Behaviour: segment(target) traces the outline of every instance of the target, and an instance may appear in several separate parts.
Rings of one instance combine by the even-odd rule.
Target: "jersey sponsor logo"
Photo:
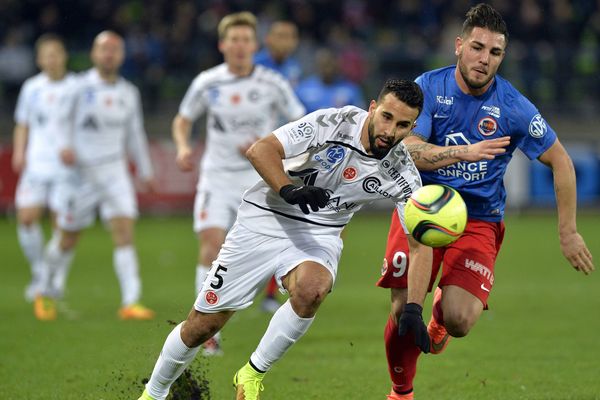
[[[441,104],[448,105],[448,106],[453,105],[453,97],[449,97],[445,96],[437,95],[436,98],[437,103]]]
[[[340,146],[336,145],[334,145],[328,149],[326,153],[326,157],[327,161],[331,163],[335,163],[340,160],[344,158],[346,152],[344,148]]]
[[[495,133],[496,133],[498,125],[495,119],[491,117],[484,117],[479,121],[478,126],[478,132],[484,136],[491,136]]]
[[[391,194],[385,191],[381,187],[381,182],[378,178],[374,177],[367,177],[363,182],[362,186],[364,191],[371,194],[377,193],[386,198],[391,198],[392,196]]]
[[[215,291],[210,290],[205,293],[205,301],[210,305],[215,305],[218,303],[219,299],[218,295],[214,292]]]
[[[389,160],[385,159],[381,162],[381,166],[387,170],[385,171],[394,182],[400,187],[400,191],[406,199],[412,195],[412,190],[410,186],[406,180],[401,174],[399,170],[393,166]],[[406,165],[405,159],[400,161],[401,165]]]
[[[358,174],[357,169],[354,167],[350,166],[345,169],[344,170],[342,176],[343,174],[343,179],[346,181],[351,181],[355,180]]]
[[[488,171],[488,161],[486,160],[476,162],[467,162],[461,161],[436,170],[435,172],[441,176],[461,178],[467,181],[476,181],[485,179]],[[471,144],[471,143],[462,132],[458,132],[454,133],[446,134],[445,141],[445,145],[448,146]]]
[[[490,115],[496,118],[500,118],[500,108],[497,106],[489,106],[485,105],[480,108],[485,111]]]
[[[537,138],[542,138],[546,134],[547,130],[547,126],[545,121],[539,113],[534,116],[530,122],[529,127],[529,133],[532,137]]]
[[[342,202],[340,197],[338,196],[333,197],[333,191],[329,190],[328,191],[330,194],[330,198],[326,206],[329,209],[339,213],[340,211],[345,210],[349,211],[353,209],[358,205],[355,203]]]
[[[295,127],[290,130],[289,133],[291,137],[293,143],[298,143],[303,140],[311,137],[314,135],[315,129],[314,125],[309,122],[302,122]]]
[[[87,116],[84,120],[82,124],[82,127],[86,129],[93,130],[98,130],[98,125],[94,117],[92,116]]]
[[[469,259],[465,259],[465,267],[481,275],[490,282],[492,286],[494,282],[494,276],[492,272],[489,268],[478,262],[474,260]]]

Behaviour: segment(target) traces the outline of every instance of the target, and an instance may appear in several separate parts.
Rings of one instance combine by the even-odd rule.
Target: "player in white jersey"
[[[117,74],[124,58],[124,43],[122,38],[114,32],[106,31],[99,34],[94,40],[91,56],[94,67],[80,76],[71,98],[71,107],[69,118],[72,122],[72,135],[68,135],[68,143],[62,155],[75,163],[75,172],[60,189],[64,200],[58,215],[58,225],[61,230],[60,241],[49,243],[45,259],[51,278],[46,295],[60,296],[64,289],[64,282],[81,230],[94,222],[97,207],[110,229],[114,245],[113,263],[121,287],[122,305],[118,314],[121,319],[152,319],[155,313],[140,304],[141,290],[138,262],[133,241],[134,222],[138,215],[135,192],[128,169],[127,154],[133,155],[138,174],[148,189],[153,189],[154,183],[147,141],[144,129],[140,96],[137,88]]]
[[[320,305],[333,287],[342,248],[341,230],[363,205],[378,200],[389,199],[395,202],[401,216],[407,198],[421,185],[420,177],[406,148],[400,141],[411,131],[423,105],[423,93],[413,81],[388,80],[376,101],[371,101],[368,112],[352,106],[319,110],[284,126],[254,144],[246,154],[263,179],[245,193],[237,217],[186,321],[177,326],[167,338],[146,388],[140,399],[165,400],[171,385],[195,357],[200,344],[222,327],[236,311],[249,307],[258,291],[271,276],[275,275],[282,289],[289,293],[289,298],[273,316],[265,333],[249,362],[237,372],[234,378],[238,399],[258,400],[264,374],[308,330]],[[429,279],[432,250],[410,238],[410,253],[418,266],[411,275],[406,312],[419,323],[410,325],[417,344],[425,351],[429,351],[429,341],[420,311],[426,292],[423,283]]]
[[[43,259],[44,235],[40,225],[40,220],[46,207],[50,210],[53,226],[58,203],[57,192],[57,184],[66,177],[67,169],[60,159],[59,155],[62,133],[66,128],[63,120],[59,118],[66,106],[66,98],[75,80],[74,75],[66,70],[67,52],[61,38],[52,34],[44,34],[36,41],[37,63],[41,72],[25,81],[19,95],[15,115],[12,164],[14,171],[20,175],[15,198],[18,223],[17,227],[19,243],[31,267],[32,279],[25,292],[25,298],[31,302],[41,289],[39,284],[45,280],[41,275],[45,270],[42,265]]]
[[[172,132],[177,148],[177,163],[182,171],[193,170],[189,140],[192,125],[202,114],[207,113],[207,131],[206,146],[200,168],[201,174],[198,184],[194,208],[194,230],[198,236],[199,245],[198,264],[196,270],[196,295],[199,292],[210,266],[216,257],[227,232],[233,224],[242,194],[247,189],[260,178],[244,155],[248,147],[261,136],[274,130],[282,118],[289,122],[304,115],[304,108],[283,76],[268,68],[254,64],[253,57],[257,49],[256,28],[256,18],[250,12],[239,12],[224,17],[219,24],[219,49],[224,57],[224,63],[200,73],[194,80],[188,90],[173,121]],[[205,354],[219,353],[219,334],[206,344]]]

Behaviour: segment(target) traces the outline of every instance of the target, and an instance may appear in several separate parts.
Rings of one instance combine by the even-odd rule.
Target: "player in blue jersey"
[[[289,81],[294,88],[299,82],[302,74],[302,69],[299,62],[293,55],[298,45],[298,31],[297,27],[293,22],[285,20],[280,20],[272,23],[265,37],[265,47],[255,55],[254,60],[255,64],[262,65],[275,70],[281,74]]]
[[[502,16],[489,5],[480,4],[468,10],[461,34],[455,41],[456,65],[424,73],[416,80],[425,93],[424,109],[417,121],[413,134],[404,141],[422,174],[423,184],[441,183],[454,187],[461,193],[468,207],[469,219],[465,232],[458,241],[444,248],[435,249],[430,289],[443,262],[442,275],[434,294],[433,314],[428,326],[432,354],[443,352],[451,337],[465,337],[487,306],[487,300],[494,283],[494,266],[504,235],[503,219],[506,194],[503,185],[503,177],[513,152],[518,148],[531,159],[538,159],[552,169],[558,210],[558,220],[561,251],[574,269],[587,274],[594,270],[592,257],[576,226],[576,180],[572,161],[552,130],[535,107],[507,81],[496,74],[505,54],[508,36]],[[413,399],[413,381],[420,349],[415,344],[412,335],[398,335],[398,324],[408,326],[420,322],[405,313],[398,319],[406,302],[408,267],[409,263],[406,239],[395,213],[391,224],[384,264],[384,273],[377,286],[391,288],[392,310],[385,331],[386,350],[390,375],[393,383],[388,399]],[[473,145],[499,137],[511,137],[506,152],[495,157],[474,162],[463,160]],[[443,146],[449,146],[446,152],[439,153]]]
[[[315,59],[317,70],[317,74],[308,77],[300,82],[296,89],[296,93],[306,108],[308,113],[320,109],[334,107],[340,107],[344,105],[353,105],[361,108],[365,107],[365,103],[360,87],[354,83],[342,77],[339,72],[338,61],[334,53],[330,49],[322,48],[316,52]]]

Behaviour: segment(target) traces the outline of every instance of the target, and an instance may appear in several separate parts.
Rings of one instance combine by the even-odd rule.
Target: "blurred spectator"
[[[295,66],[290,69],[284,57],[268,51],[271,35],[286,35],[279,39],[295,48],[294,57],[304,74],[316,73],[315,56],[316,44],[330,48],[339,58],[341,75],[365,89],[378,86],[381,80],[389,76],[414,77],[425,70],[447,65],[454,57],[446,40],[453,40],[460,31],[460,22],[472,0],[413,0],[369,2],[365,0],[316,1],[296,0],[264,0],[199,1],[195,0],[105,1],[73,0],[69,2],[49,0],[42,5],[38,0],[0,2],[0,43],[4,43],[0,69],[0,80],[6,92],[4,104],[13,106],[15,93],[23,79],[33,72],[32,52],[33,42],[41,33],[54,32],[64,35],[71,54],[71,67],[79,71],[87,67],[87,44],[99,31],[112,28],[127,37],[128,48],[134,55],[128,59],[124,72],[139,84],[150,108],[157,101],[174,100],[183,94],[186,85],[198,72],[220,62],[221,56],[216,49],[215,25],[225,14],[248,9],[260,16],[259,27],[284,28],[287,32],[269,32],[265,38],[265,48],[256,62],[263,63],[263,56],[271,55],[270,61],[295,84],[298,78]],[[588,108],[599,102],[587,89],[599,86],[600,42],[600,0],[524,0],[520,2],[487,0],[505,15],[511,34],[509,44],[511,50],[501,72],[543,109],[554,106],[557,111],[566,110],[564,106],[577,105],[576,112],[582,109],[576,99],[591,98]],[[295,35],[289,30],[293,24],[298,28]],[[292,24],[279,24],[289,20]]]
[[[22,30],[16,28],[12,28],[8,32],[0,49],[0,82],[8,111],[12,111],[14,109],[21,85],[25,80],[35,72],[34,56],[32,47],[26,44]]]
[[[365,104],[361,90],[357,85],[344,78],[340,74],[338,61],[334,53],[330,50],[326,48],[320,48],[315,55],[315,60],[317,68],[317,73],[301,81],[296,90],[298,96],[305,106],[308,112],[312,112],[319,109],[331,107],[341,107],[345,105],[354,105],[361,108],[365,108]]]

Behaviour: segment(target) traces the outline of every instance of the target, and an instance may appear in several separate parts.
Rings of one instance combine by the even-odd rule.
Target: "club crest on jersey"
[[[547,126],[545,121],[539,113],[534,116],[530,122],[529,127],[529,133],[532,137],[536,138],[540,138],[544,136],[547,131]]]
[[[219,299],[218,295],[214,292],[214,291],[210,290],[205,293],[205,298],[206,302],[210,305],[214,305],[218,303]]]
[[[498,125],[497,124],[496,120],[493,118],[488,116],[481,119],[478,124],[478,131],[484,136],[490,136],[496,133]]]
[[[329,148],[326,153],[326,157],[327,161],[333,164],[340,160],[344,158],[345,154],[345,149],[340,146],[336,145]]]
[[[356,179],[357,175],[358,175],[357,170],[355,167],[350,166],[343,170],[343,179],[346,181],[352,181]]]
[[[239,104],[241,100],[241,96],[239,94],[235,93],[230,98],[231,103],[234,104]]]

